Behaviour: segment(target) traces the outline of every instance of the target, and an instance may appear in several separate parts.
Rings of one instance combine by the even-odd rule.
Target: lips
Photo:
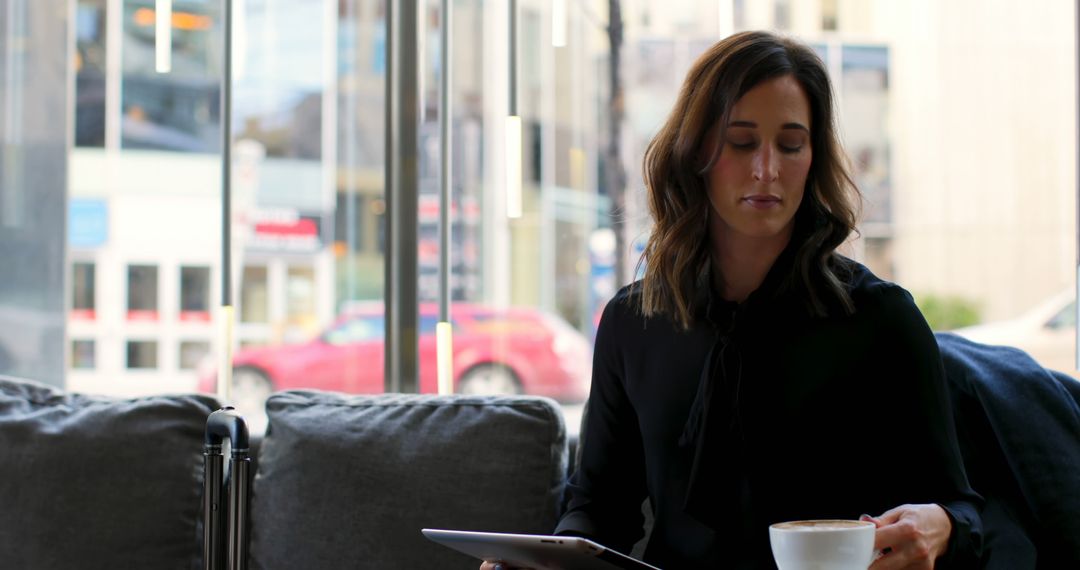
[[[743,197],[742,200],[752,207],[762,209],[770,208],[780,206],[781,200],[779,197],[772,195],[754,195]]]

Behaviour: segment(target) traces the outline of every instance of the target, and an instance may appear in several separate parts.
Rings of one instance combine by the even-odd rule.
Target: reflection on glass
[[[105,0],[79,0],[76,8],[75,19],[76,51],[74,55],[75,79],[75,145],[85,147],[103,147],[105,142],[106,86],[106,17],[107,9]]]
[[[239,59],[234,94],[237,138],[256,140],[265,147],[267,157],[319,160],[322,156],[322,94],[324,86],[323,20],[324,0],[293,0],[286,2],[267,0],[245,0],[243,22],[246,28],[236,44]]]
[[[221,33],[217,19],[220,3],[195,0],[173,0],[172,65],[170,73],[160,74],[155,71],[155,0],[123,0],[122,75],[121,145],[129,149],[153,149],[188,152],[217,152],[219,148],[221,43],[217,37]]]
[[[1020,20],[999,22],[1020,40],[1002,45],[1001,34],[956,21],[965,11],[924,3],[907,18],[882,18],[893,10],[874,0],[853,11],[847,3],[823,0],[819,11],[788,0],[730,0],[732,28],[786,26],[817,47],[834,77],[841,127],[866,201],[861,236],[849,253],[914,291],[933,326],[944,328],[984,321],[1017,331],[1019,319],[1075,279],[1075,184],[1074,63],[1059,55],[1073,50],[1072,6],[1047,9]],[[630,276],[650,227],[639,174],[641,157],[691,61],[718,39],[717,3],[681,1],[679,11],[659,0],[625,3],[620,97],[614,97],[606,31],[581,3],[567,2],[566,46],[555,50],[547,40],[551,2],[522,0],[519,102],[523,130],[522,218],[507,221],[502,147],[507,89],[505,19],[498,2],[455,0],[450,257],[450,282],[456,353],[471,347],[487,355],[485,362],[458,360],[457,388],[555,393],[563,377],[588,377],[573,330],[590,339],[605,303]],[[268,348],[257,356],[275,382],[288,375],[348,392],[382,390],[382,325],[348,323],[371,302],[381,319],[386,238],[385,161],[386,1],[268,0],[246,0],[235,47],[237,161],[234,209],[243,238],[236,245],[240,344]],[[119,0],[117,14],[106,13],[107,0],[73,2],[75,117],[71,199],[93,203],[72,219],[73,253],[71,280],[69,328],[72,367],[94,361],[94,372],[77,374],[112,387],[124,373],[126,342],[160,341],[165,352],[132,346],[153,355],[157,373],[136,372],[140,386],[185,382],[210,327],[182,320],[212,307],[216,246],[192,241],[147,252],[142,246],[170,232],[145,218],[151,211],[182,212],[193,223],[218,206],[219,82],[222,57],[219,1],[174,0],[172,73],[154,73],[154,0]],[[422,324],[434,318],[439,279],[439,6],[428,1],[423,16],[417,245]],[[35,185],[26,177],[50,171],[16,160],[0,172],[0,222],[10,228],[24,224]],[[25,53],[8,54],[16,85],[0,93],[1,108],[13,116],[32,101],[63,94],[27,92]],[[1071,335],[1075,325],[1048,312],[1008,341],[1057,366],[1035,342],[1055,331]],[[4,335],[0,330],[0,363],[36,353],[45,335]],[[123,147],[105,169],[102,146],[106,108],[119,110]],[[628,198],[612,213],[614,171],[604,157],[618,132]],[[10,322],[31,322],[19,290],[0,300]],[[183,171],[186,188],[158,192],[161,173]],[[421,374],[435,368],[428,335],[420,333]],[[1010,58],[979,58],[950,44],[1008,51]],[[105,101],[105,71],[120,75],[119,101]],[[308,356],[326,371],[283,370]],[[925,40],[925,30],[949,30],[948,42]],[[1030,187],[1045,190],[1038,201],[1015,198]],[[31,131],[0,127],[9,143]],[[29,260],[11,271],[13,280],[32,273]],[[39,239],[3,240],[22,252]],[[622,125],[611,125],[614,104],[626,113]],[[107,18],[119,20],[118,37],[108,38]],[[1037,74],[1016,62],[1042,61]],[[157,319],[162,294],[170,319]],[[118,334],[106,325],[117,316],[124,328]],[[30,290],[45,280],[35,275],[23,289]],[[980,92],[976,105],[959,94]],[[256,358],[256,351],[240,350],[238,358]],[[121,65],[106,71],[106,54]],[[615,275],[620,260],[632,270]],[[543,373],[525,369],[544,361]]]

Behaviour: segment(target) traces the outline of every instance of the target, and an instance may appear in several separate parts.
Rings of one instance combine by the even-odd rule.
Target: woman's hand
[[[871,565],[869,570],[905,570],[909,569],[926,570],[934,568],[935,560],[946,551],[952,530],[952,522],[945,510],[937,504],[920,504],[918,505],[903,505],[890,510],[878,517],[863,515],[860,520],[873,521],[877,528],[875,534],[875,549],[884,553]]]

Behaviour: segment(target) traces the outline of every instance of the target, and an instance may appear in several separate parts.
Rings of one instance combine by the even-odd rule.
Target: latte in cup
[[[807,520],[772,524],[769,529],[772,551],[779,570],[866,570],[875,557],[874,545],[875,525],[868,521],[842,520]]]

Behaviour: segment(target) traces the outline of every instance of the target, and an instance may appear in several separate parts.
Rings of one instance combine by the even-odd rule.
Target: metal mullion
[[[419,90],[418,27],[418,0],[388,0],[387,5],[387,68],[386,113],[387,145],[386,174],[387,228],[385,259],[385,300],[386,308],[385,347],[385,388],[387,392],[418,392],[418,283],[417,237],[418,215],[418,134],[420,117]]]

